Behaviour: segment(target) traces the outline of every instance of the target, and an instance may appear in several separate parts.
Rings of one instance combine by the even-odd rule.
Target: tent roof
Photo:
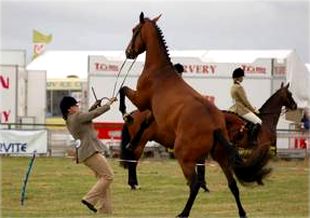
[[[70,75],[75,75],[82,79],[87,78],[88,56],[104,56],[108,59],[121,61],[125,60],[125,51],[60,51],[54,50],[56,51],[47,51],[45,52],[34,60],[27,66],[27,70],[36,70],[47,71],[47,79],[58,78],[65,78]],[[251,63],[260,58],[273,58],[278,59],[278,61],[284,60],[293,50],[175,50],[169,52],[171,57],[197,58],[204,62],[215,63]],[[140,55],[137,60],[143,62],[145,55]]]

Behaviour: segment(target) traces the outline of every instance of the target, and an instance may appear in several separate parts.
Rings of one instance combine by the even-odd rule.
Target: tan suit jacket
[[[234,102],[233,106],[231,106],[229,110],[234,112],[240,115],[241,116],[246,114],[251,111],[251,112],[255,113],[255,109],[250,103],[247,98],[246,94],[242,86],[238,83],[234,83],[231,88],[231,96]]]
[[[66,123],[68,129],[72,136],[76,139],[80,139],[81,143],[78,152],[78,162],[82,162],[92,155],[97,152],[104,152],[104,146],[102,142],[97,138],[97,133],[93,126],[92,119],[93,119],[99,116],[110,109],[110,106],[106,104],[93,110],[89,112],[78,112],[73,114],[69,114]]]

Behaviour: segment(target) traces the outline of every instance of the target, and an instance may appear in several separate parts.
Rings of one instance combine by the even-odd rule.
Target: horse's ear
[[[141,24],[145,23],[144,22],[144,14],[145,13],[141,12],[139,17],[140,23]]]
[[[281,83],[281,87],[279,88],[283,88],[283,84],[284,85],[282,81]]]
[[[152,19],[152,21],[156,23],[159,19],[161,17],[161,13],[160,15]]]
[[[288,83],[285,88],[288,89],[290,85],[290,83]]]

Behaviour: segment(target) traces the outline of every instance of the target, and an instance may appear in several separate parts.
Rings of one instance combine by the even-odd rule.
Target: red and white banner
[[[0,123],[16,123],[17,109],[17,66],[6,66],[0,65]]]
[[[28,154],[32,153],[36,150],[36,153],[47,153],[47,130],[0,130],[0,154]]]
[[[194,57],[189,58],[171,57],[173,63],[181,62],[184,67],[184,71],[183,76],[206,77],[231,77],[232,72],[235,68],[240,67],[244,69],[246,76],[253,77],[271,77],[271,59],[258,59],[252,63],[220,63],[204,62],[198,57],[192,58]],[[111,58],[103,56],[89,56],[89,64],[88,71],[90,75],[111,76],[116,76],[121,68],[122,64],[126,57],[120,56]],[[140,55],[133,67],[130,71],[130,75],[135,76],[140,75],[142,71],[144,66],[144,62],[143,55]],[[124,66],[120,75],[124,75],[128,70],[130,63],[127,62]]]

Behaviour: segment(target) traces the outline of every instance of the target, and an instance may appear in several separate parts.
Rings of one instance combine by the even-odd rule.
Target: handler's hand
[[[99,99],[98,101],[97,99],[93,106],[96,108],[101,106],[102,99]]]
[[[96,108],[101,106],[102,99],[98,99],[100,100],[96,100],[96,102],[90,107],[89,111],[91,111],[95,109],[96,109]]]
[[[117,101],[117,98],[116,97],[113,97],[109,99],[109,102],[110,106],[113,102]]]

